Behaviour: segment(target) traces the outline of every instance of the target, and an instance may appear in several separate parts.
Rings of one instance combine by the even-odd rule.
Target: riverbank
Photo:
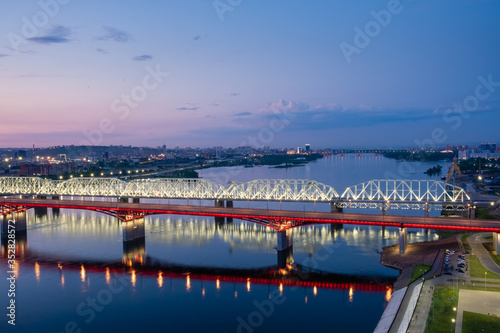
[[[436,257],[439,253],[440,249],[448,249],[457,251],[460,249],[456,237],[451,237],[443,240],[428,242],[414,243],[408,244],[406,252],[403,254],[399,254],[399,244],[384,247],[381,254],[381,263],[386,266],[400,270],[400,274],[394,285],[394,289],[397,290],[407,286],[410,283],[414,269],[418,265],[432,265],[434,262]]]

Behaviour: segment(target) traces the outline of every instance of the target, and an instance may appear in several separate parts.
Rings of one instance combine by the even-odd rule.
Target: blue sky
[[[236,0],[96,1],[43,0],[39,1],[1,1],[0,40],[0,110],[0,147],[65,144],[103,144],[189,146],[237,146],[243,144],[295,147],[309,143],[315,147],[360,147],[458,144],[500,140],[499,122],[500,70],[500,27],[497,23],[500,3],[493,0],[334,1]]]

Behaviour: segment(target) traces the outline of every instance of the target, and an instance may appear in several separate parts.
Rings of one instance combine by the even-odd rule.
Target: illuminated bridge
[[[293,180],[263,179],[240,183],[232,182],[227,187],[206,179],[145,179],[126,181],[113,178],[75,178],[63,181],[42,179],[37,177],[0,177],[0,194],[8,196],[0,200],[0,211],[4,216],[3,230],[5,235],[8,214],[14,214],[22,221],[22,212],[30,208],[64,208],[93,210],[114,216],[123,221],[123,241],[144,237],[144,217],[148,215],[169,214],[212,216],[217,219],[236,218],[260,224],[278,231],[278,250],[284,250],[291,245],[291,232],[294,227],[315,224],[355,224],[400,227],[400,251],[404,252],[407,241],[407,228],[440,229],[495,232],[495,244],[498,249],[498,233],[500,229],[500,221],[473,220],[473,208],[469,197],[463,189],[443,182],[431,180],[372,180],[349,187],[340,194],[331,186],[310,180]],[[332,212],[238,208],[233,207],[233,201],[270,201],[330,203]],[[452,218],[428,217],[429,210],[467,211],[469,218]],[[388,209],[418,209],[423,211],[423,217],[387,215]],[[346,207],[380,209],[383,214],[358,214],[342,213]],[[186,199],[188,204],[180,205],[143,202],[148,198],[171,199]],[[216,206],[189,205],[189,200],[212,200]]]

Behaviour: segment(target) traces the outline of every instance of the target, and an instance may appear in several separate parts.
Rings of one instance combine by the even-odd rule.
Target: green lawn
[[[477,279],[484,278],[485,276],[485,272],[488,272],[487,273],[486,277],[490,279],[500,279],[500,276],[486,270],[475,255],[470,255],[469,258],[469,266],[470,276]]]
[[[450,332],[451,326],[451,318],[456,318],[456,312],[452,309],[457,307],[458,301],[458,289],[450,287],[446,287],[436,287],[434,292],[433,301],[427,322],[428,332],[438,333],[442,332],[445,333]]]
[[[488,315],[481,314],[464,311],[463,316],[463,321],[462,332],[466,333],[469,332],[474,332],[495,333],[499,332],[500,324],[500,317],[495,317]]]
[[[432,268],[432,266],[430,265],[418,265],[414,267],[414,271],[413,271],[411,279],[409,283],[409,285]]]
[[[488,252],[489,252],[491,257],[495,262],[496,264],[500,266],[500,256],[499,254],[495,255],[491,252],[495,252],[494,249],[492,241],[491,243],[483,243],[483,245]]]
[[[469,250],[470,252],[471,248],[469,244],[466,239],[466,238],[470,236],[470,234],[466,234],[461,237],[461,241],[463,245],[465,250]]]
[[[479,219],[496,219],[496,216],[493,215],[489,213],[489,211],[485,208],[481,207],[476,209],[476,218]]]

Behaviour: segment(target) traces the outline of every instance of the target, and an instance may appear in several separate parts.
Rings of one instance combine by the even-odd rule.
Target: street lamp
[[[452,317],[451,322],[450,332],[453,332],[453,324],[455,323],[455,319],[453,318]]]
[[[485,283],[484,281],[485,292],[486,290],[486,278],[487,272],[485,272],[485,281],[484,279]]]

